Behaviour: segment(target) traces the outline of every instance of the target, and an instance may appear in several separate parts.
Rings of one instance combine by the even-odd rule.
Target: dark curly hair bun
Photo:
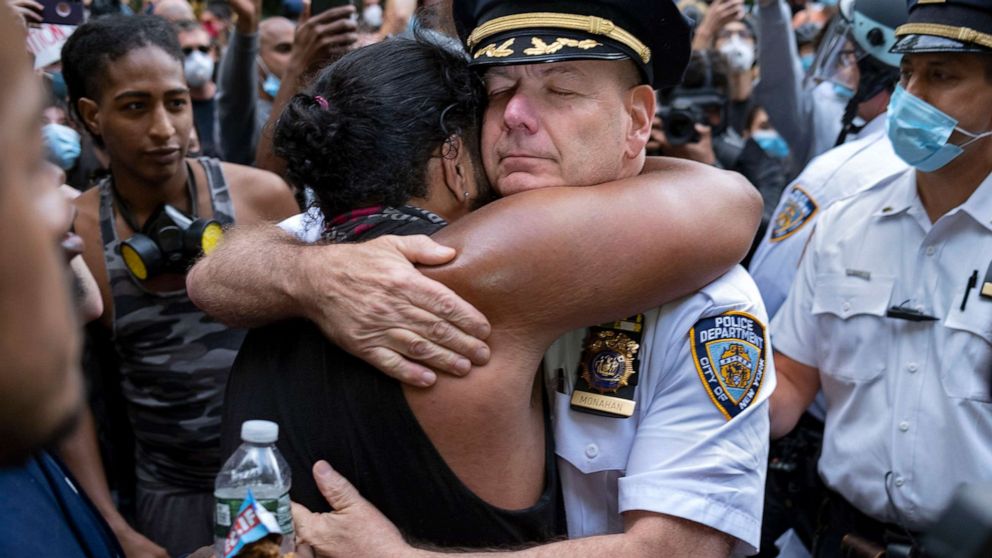
[[[351,52],[321,72],[309,90],[293,97],[277,122],[274,138],[275,152],[287,161],[287,179],[298,188],[311,187],[325,216],[330,217],[353,209],[379,204],[395,206],[427,194],[426,174],[428,161],[435,152],[448,154],[442,147],[452,134],[460,136],[472,155],[477,157],[479,129],[485,102],[485,90],[480,78],[470,69],[464,53],[454,51],[419,33],[415,39],[395,38]]]

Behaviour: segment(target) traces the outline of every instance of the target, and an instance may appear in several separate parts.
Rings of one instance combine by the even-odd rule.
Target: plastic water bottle
[[[224,542],[250,488],[254,497],[261,505],[274,514],[282,531],[281,553],[285,554],[294,550],[294,533],[289,492],[291,485],[291,473],[285,460],[276,447],[279,429],[278,424],[263,420],[250,420],[243,423],[241,433],[242,443],[226,462],[216,478],[214,495],[216,504],[214,539],[217,556],[223,556]]]

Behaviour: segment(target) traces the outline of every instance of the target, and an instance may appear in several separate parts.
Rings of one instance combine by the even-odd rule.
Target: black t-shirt
[[[543,542],[565,534],[564,513],[557,476],[549,419],[546,412],[546,487],[539,501],[531,509],[506,511],[485,503],[460,482],[428,439],[408,405],[399,383],[328,341],[316,326],[307,320],[291,320],[250,331],[231,372],[227,390],[222,436],[222,455],[230,455],[240,443],[240,424],[249,419],[270,419],[281,425],[278,447],[289,464],[292,475],[291,499],[315,511],[331,511],[312,479],[312,464],[323,458],[353,483],[360,493],[388,517],[409,538],[443,547],[495,547]],[[387,218],[357,227],[363,240],[381,234],[430,234],[443,226],[417,219],[405,222]]]

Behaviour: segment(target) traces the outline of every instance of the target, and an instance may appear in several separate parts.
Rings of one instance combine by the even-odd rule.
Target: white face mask
[[[718,49],[727,61],[732,71],[739,73],[750,70],[755,60],[755,47],[747,42],[738,35],[733,35]]]
[[[380,4],[369,4],[364,7],[361,18],[369,27],[376,28],[382,27],[383,19],[383,10]]]
[[[186,58],[184,62],[184,71],[188,85],[193,88],[201,87],[211,80],[213,74],[214,66],[214,62],[208,55],[203,53],[198,50],[193,50]]]

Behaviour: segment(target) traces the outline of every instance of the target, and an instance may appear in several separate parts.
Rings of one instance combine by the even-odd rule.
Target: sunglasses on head
[[[209,54],[210,50],[210,46],[199,46],[195,47],[186,47],[182,48],[183,56],[189,56],[194,50],[198,50],[200,52],[204,54]]]

